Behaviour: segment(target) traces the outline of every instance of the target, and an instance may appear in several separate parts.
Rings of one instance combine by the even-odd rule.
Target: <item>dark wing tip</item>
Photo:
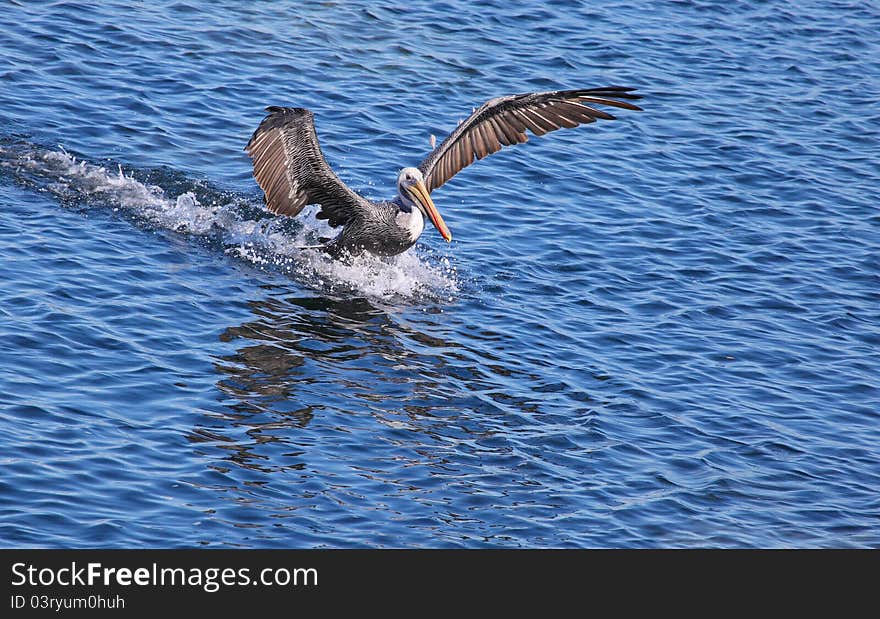
[[[267,130],[275,127],[279,127],[288,122],[303,118],[310,119],[314,116],[311,111],[305,108],[273,106],[269,106],[264,109],[268,114],[262,121],[258,129]]]
[[[624,98],[637,99],[642,98],[642,95],[636,94],[633,92],[638,89],[635,87],[613,86],[607,86],[598,88],[584,89],[580,92],[596,94],[603,92],[607,93],[607,94]]]
[[[591,102],[636,111],[644,111],[640,106],[619,99],[634,100],[642,99],[643,95],[635,93],[636,87],[610,86],[605,87],[586,89],[580,89],[560,92],[559,94],[564,96],[581,99],[585,102]]]
[[[301,118],[311,118],[313,115],[311,111],[305,108],[274,106],[269,106],[264,109],[268,114],[261,122],[253,134],[247,145],[244,147],[244,151],[250,153],[251,146],[259,135],[275,128],[282,128],[287,122]]]
[[[611,102],[607,101],[600,102],[605,105],[611,105],[618,108],[630,110],[635,111],[645,111],[637,105],[624,101],[615,101]],[[613,120],[617,118],[610,115]],[[637,98],[641,98],[640,96]]]
[[[264,109],[271,115],[281,114],[291,116],[311,115],[311,112],[307,108],[293,107],[269,106]]]

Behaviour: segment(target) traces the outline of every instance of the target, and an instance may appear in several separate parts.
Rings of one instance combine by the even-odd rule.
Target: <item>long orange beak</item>
[[[434,225],[440,233],[443,238],[448,242],[452,240],[452,235],[435,206],[423,181],[417,181],[410,189],[411,194],[425,209]]]

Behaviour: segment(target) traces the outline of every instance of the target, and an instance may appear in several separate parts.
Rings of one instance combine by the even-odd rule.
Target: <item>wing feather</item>
[[[518,117],[528,130],[529,130],[536,136],[543,136],[546,132],[538,125],[531,118],[525,111],[515,110],[513,113]]]
[[[527,130],[538,136],[563,128],[572,128],[593,122],[598,119],[613,120],[614,116],[587,104],[608,106],[631,110],[642,109],[627,101],[642,98],[630,88],[612,86],[600,88],[528,93],[495,98],[478,108],[418,165],[426,180],[427,187],[431,191],[441,186],[457,173],[474,162],[500,150],[505,146],[527,142]]]
[[[330,226],[341,226],[363,211],[367,202],[344,184],[330,168],[321,151],[314,125],[313,114],[304,108],[288,108],[271,106],[265,109],[269,113],[262,121],[245,148],[253,161],[253,175],[264,193],[267,209],[275,213],[295,216],[308,204],[320,204],[322,209],[316,216],[320,219],[327,219]]]
[[[519,142],[519,138],[516,131],[504,117],[500,116],[489,119],[499,136],[503,137],[502,144],[506,146],[515,144]]]

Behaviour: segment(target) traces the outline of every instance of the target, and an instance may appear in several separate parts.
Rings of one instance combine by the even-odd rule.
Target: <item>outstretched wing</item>
[[[602,88],[556,91],[513,95],[491,99],[476,110],[418,165],[424,176],[427,188],[431,191],[441,186],[473,161],[499,151],[502,147],[527,141],[526,129],[538,136],[564,127],[571,128],[600,119],[612,120],[616,117],[587,104],[598,104],[632,110],[641,110],[635,105],[617,99],[638,99],[642,97],[632,93],[633,88],[612,86]]]
[[[363,209],[365,200],[345,185],[330,168],[321,151],[314,126],[313,114],[308,110],[301,108],[288,108],[272,106],[265,109],[269,113],[259,125],[245,148],[253,161],[253,174],[258,184],[264,192],[267,208],[274,213],[295,216],[308,204],[318,204],[322,207],[316,218],[328,220],[329,225],[336,226],[344,224]]]

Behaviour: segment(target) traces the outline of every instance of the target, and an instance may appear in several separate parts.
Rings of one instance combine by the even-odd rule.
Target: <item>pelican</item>
[[[326,162],[319,145],[312,113],[308,109],[272,106],[244,149],[252,159],[255,180],[263,191],[267,210],[280,215],[296,216],[308,204],[319,204],[320,209],[316,216],[334,228],[343,227],[338,235],[321,247],[333,256],[356,255],[366,252],[381,256],[398,255],[413,246],[424,230],[424,222],[427,217],[447,242],[453,237],[429,194],[476,160],[499,151],[502,147],[527,142],[527,130],[537,137],[561,128],[571,128],[600,119],[612,120],[616,117],[591,105],[600,105],[633,110],[641,109],[625,100],[639,99],[633,88],[612,86],[608,87],[519,94],[494,98],[477,108],[416,167],[403,167],[397,177],[397,196],[390,201],[372,202],[357,194],[341,181]]]

